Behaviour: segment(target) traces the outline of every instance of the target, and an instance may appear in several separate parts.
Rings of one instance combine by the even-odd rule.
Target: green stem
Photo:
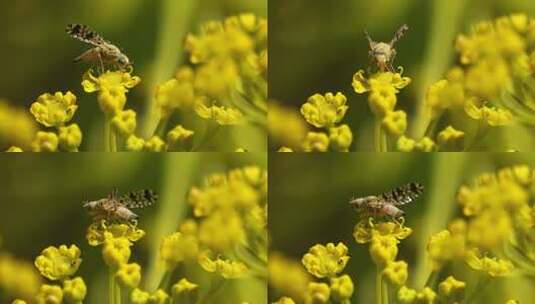
[[[435,133],[436,128],[438,124],[439,119],[437,118],[430,120],[425,130],[424,136],[426,136],[430,138],[434,138],[433,134]]]
[[[115,273],[111,267],[110,266],[109,271],[108,285],[109,291],[109,304],[116,304],[115,299],[116,301],[115,292]]]
[[[107,152],[111,152],[111,146],[110,148],[111,138],[111,127],[109,119],[106,116],[104,123],[104,151]]]
[[[382,291],[383,299],[382,299],[384,304],[388,304],[389,302],[389,288],[388,283],[384,280],[383,279],[382,286]]]
[[[162,117],[159,121],[157,126],[153,134],[153,136],[159,136],[161,139],[164,134],[169,120],[168,117]]]
[[[110,126],[110,147],[111,152],[117,152],[117,135],[115,131],[113,129],[112,131]]]
[[[121,289],[117,281],[115,280],[114,279],[115,285],[114,283],[115,290],[115,294],[116,300],[115,304],[121,304],[121,299],[122,301],[121,294]]]
[[[382,283],[382,271],[380,267],[378,266],[377,265],[376,274],[376,304],[383,304]]]
[[[466,304],[472,303],[477,294],[481,294],[490,281],[490,280],[489,276],[485,275],[483,275],[484,277],[478,279],[478,281],[472,291],[465,299],[464,303],[468,303]]]
[[[167,290],[170,284],[172,276],[173,271],[169,271],[169,270],[165,272],[158,286],[158,289]]]
[[[382,133],[381,130],[382,129],[380,120],[376,118],[374,128],[374,141],[375,151],[377,152],[381,152],[381,140],[382,142],[381,133]]]
[[[428,277],[424,286],[425,287],[429,287],[433,289],[435,284],[436,284],[437,278],[438,280],[439,271],[438,271],[434,270],[436,271],[431,271],[431,272]]]

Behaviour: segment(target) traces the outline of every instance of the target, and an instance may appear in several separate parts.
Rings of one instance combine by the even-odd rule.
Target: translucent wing
[[[394,205],[402,205],[407,204],[411,202],[417,198],[423,192],[424,188],[421,184],[413,182],[393,189],[389,192],[382,194],[381,197],[383,199],[387,202]]]
[[[98,47],[109,42],[104,39],[97,33],[86,25],[78,24],[69,24],[66,28],[66,32],[72,37],[78,40]]]
[[[152,190],[148,189],[144,189],[142,190],[138,190],[130,192],[124,195],[119,198],[119,202],[126,207],[132,209],[139,208],[143,208],[149,206],[153,204],[157,201],[158,197],[156,193]]]

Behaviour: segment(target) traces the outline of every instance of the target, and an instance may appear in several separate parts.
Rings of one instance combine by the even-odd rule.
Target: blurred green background
[[[109,153],[77,153],[59,155],[3,154],[0,158],[0,220],[1,250],[32,263],[45,247],[75,244],[81,249],[83,262],[77,274],[83,277],[88,287],[88,296],[85,303],[105,303],[107,268],[102,260],[101,248],[88,246],[84,233],[91,222],[91,218],[82,207],[83,201],[106,197],[115,186],[121,194],[132,190],[148,188],[155,190],[159,196],[157,204],[145,209],[138,210],[140,228],[146,231],[147,235],[134,245],[131,260],[142,265],[142,286],[150,290],[155,289],[161,274],[155,265],[158,251],[162,237],[176,231],[182,220],[191,214],[186,199],[191,187],[202,185],[203,178],[212,173],[224,173],[228,170],[244,166],[255,165],[265,169],[268,165],[265,154],[245,153],[167,153],[163,154]],[[235,303],[239,300],[265,299],[265,284],[251,279],[231,281],[225,292],[226,298],[219,303]],[[4,300],[0,289],[0,303]]]
[[[355,283],[355,293],[352,303],[373,303],[375,266],[369,254],[367,245],[357,244],[353,237],[353,228],[358,220],[357,215],[348,203],[351,197],[373,195],[385,192],[409,182],[419,182],[425,186],[424,194],[414,202],[405,206],[405,225],[413,229],[412,236],[400,242],[398,258],[406,261],[409,265],[408,287],[420,288],[427,278],[428,270],[425,258],[425,248],[430,235],[446,228],[447,223],[460,213],[456,199],[458,188],[464,184],[471,184],[476,176],[486,172],[491,173],[505,166],[520,164],[535,166],[535,155],[520,153],[438,153],[431,154],[379,153],[364,153],[302,154],[274,153],[269,155],[269,228],[271,235],[271,251],[279,251],[298,262],[311,246],[321,244],[342,242],[348,246],[351,258],[344,272],[350,275]],[[518,276],[513,276],[505,279],[496,279],[486,290],[495,290],[496,294],[480,303],[504,303],[508,299],[518,299],[522,303],[533,303],[533,282]],[[282,295],[270,289],[270,300],[276,300]],[[467,270],[463,279],[473,274]]]
[[[375,41],[390,41],[395,31],[405,22],[411,28],[396,45],[397,55],[394,66],[404,66],[404,76],[410,76],[413,82],[399,94],[397,109],[407,111],[409,122],[409,134],[423,122],[412,121],[422,103],[428,85],[442,78],[447,68],[453,65],[455,58],[453,43],[457,35],[467,31],[473,23],[512,13],[523,12],[531,17],[535,16],[535,2],[522,0],[363,0],[304,1],[271,0],[269,7],[270,45],[270,72],[269,77],[270,97],[296,110],[314,93],[336,92],[341,91],[347,96],[349,108],[344,120],[356,134],[355,142],[359,150],[373,151],[373,116],[368,107],[367,96],[354,93],[351,83],[354,72],[369,67],[368,45],[363,33],[366,28]]]
[[[86,63],[74,64],[73,60],[89,47],[74,40],[65,33],[65,26],[70,23],[79,23],[86,24],[120,47],[134,63],[135,68],[134,73],[142,78],[142,83],[129,93],[127,108],[132,108],[138,112],[138,128],[144,136],[148,136],[149,130],[156,127],[157,121],[148,115],[150,104],[156,85],[172,77],[178,66],[187,59],[183,47],[185,35],[190,32],[198,33],[202,23],[209,20],[222,20],[224,17],[243,12],[251,12],[262,17],[267,17],[267,1],[233,0],[103,0],[78,1],[56,0],[26,0],[22,1],[0,1],[0,65],[2,69],[0,80],[0,99],[6,99],[12,104],[29,110],[29,106],[41,93],[71,90],[78,98],[79,108],[74,118],[84,132],[83,150],[96,146],[103,118],[94,95],[84,93],[81,86],[82,74],[90,67]]]

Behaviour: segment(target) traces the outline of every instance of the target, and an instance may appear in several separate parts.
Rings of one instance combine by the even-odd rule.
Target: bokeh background
[[[2,71],[0,78],[0,98],[29,112],[29,106],[40,94],[71,90],[78,98],[79,108],[74,118],[84,132],[92,131],[84,136],[81,150],[94,149],[100,136],[103,116],[98,107],[95,95],[84,93],[81,86],[82,75],[89,67],[88,63],[74,64],[73,60],[89,47],[65,34],[65,26],[70,23],[86,24],[120,47],[135,64],[134,74],[141,77],[142,82],[128,94],[128,107],[138,112],[138,129],[146,138],[156,126],[157,120],[151,112],[155,86],[173,77],[178,66],[187,59],[183,46],[185,35],[190,32],[198,33],[203,22],[210,20],[221,20],[230,15],[247,12],[251,12],[261,17],[267,17],[267,0],[254,1],[244,0],[94,0],[88,1],[44,0],[0,1],[0,64]],[[251,140],[251,146],[265,144],[265,137]],[[245,132],[242,136],[254,136],[256,130]]]
[[[426,244],[430,235],[446,228],[449,221],[461,214],[456,198],[460,185],[472,183],[474,178],[483,173],[491,173],[506,166],[521,164],[535,167],[535,155],[520,153],[436,153],[432,154],[412,153],[360,153],[302,154],[274,153],[269,155],[269,228],[271,235],[271,252],[279,252],[299,263],[302,257],[312,245],[343,242],[349,249],[350,260],[344,271],[351,276],[355,284],[355,292],[352,303],[374,303],[375,265],[369,254],[367,244],[357,244],[353,237],[353,228],[359,219],[348,203],[351,197],[374,195],[387,191],[409,182],[419,182],[425,186],[424,194],[415,201],[405,206],[405,225],[413,229],[413,233],[400,243],[398,258],[406,261],[409,265],[408,287],[419,289],[425,283],[429,269],[425,257]],[[480,303],[504,303],[509,299],[517,299],[522,303],[531,303],[534,297],[532,281],[518,276],[512,276],[505,279],[498,278],[486,289],[488,297]],[[284,295],[270,288],[270,300],[274,301]],[[464,279],[472,279],[473,272],[465,268]]]
[[[407,112],[409,123],[409,135],[424,122],[420,116],[415,117],[422,105],[428,85],[444,77],[444,72],[455,62],[454,41],[458,34],[467,32],[472,24],[484,20],[490,20],[503,15],[522,12],[531,17],[535,16],[535,2],[522,0],[408,0],[404,1],[390,0],[336,0],[332,1],[282,0],[271,0],[269,7],[269,22],[271,36],[269,42],[270,68],[269,72],[270,98],[297,111],[312,94],[341,91],[347,96],[349,108],[343,121],[356,133],[354,142],[360,150],[373,151],[373,116],[369,108],[366,94],[355,94],[351,85],[353,74],[360,69],[366,69],[370,64],[368,53],[368,43],[363,33],[366,28],[375,41],[390,41],[395,31],[405,22],[411,28],[396,45],[397,55],[394,66],[403,65],[404,75],[412,77],[412,83],[399,94],[397,108]],[[512,132],[505,135],[522,138],[525,145],[529,136]],[[272,150],[281,147],[270,142]],[[516,141],[518,147],[522,145],[522,141]],[[533,140],[529,145],[533,149]]]
[[[17,258],[32,263],[45,247],[75,244],[81,249],[83,261],[77,274],[83,277],[88,287],[88,296],[85,303],[107,303],[107,269],[102,259],[101,248],[89,246],[84,233],[93,220],[82,207],[83,201],[105,198],[116,186],[120,193],[146,188],[155,190],[159,195],[159,201],[154,205],[136,212],[140,217],[138,226],[148,234],[133,246],[131,260],[142,265],[142,286],[149,290],[156,289],[162,274],[157,264],[157,255],[162,237],[173,233],[184,219],[192,214],[186,199],[192,186],[200,186],[207,175],[214,173],[224,173],[231,169],[253,165],[266,169],[267,161],[265,154],[245,153],[167,153],[163,154],[109,153],[80,153],[57,155],[5,154],[0,157],[0,181],[2,185],[0,193],[0,220],[1,252],[8,252]],[[217,303],[237,303],[244,300],[253,303],[264,303],[266,296],[266,284],[255,279],[230,280]],[[0,287],[0,303],[7,303],[6,295]]]

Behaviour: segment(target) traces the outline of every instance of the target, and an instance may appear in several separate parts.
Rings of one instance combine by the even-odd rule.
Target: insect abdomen
[[[127,220],[127,221],[135,219],[138,217],[137,215],[127,208],[123,206],[119,206],[115,211],[114,215],[123,220]]]

